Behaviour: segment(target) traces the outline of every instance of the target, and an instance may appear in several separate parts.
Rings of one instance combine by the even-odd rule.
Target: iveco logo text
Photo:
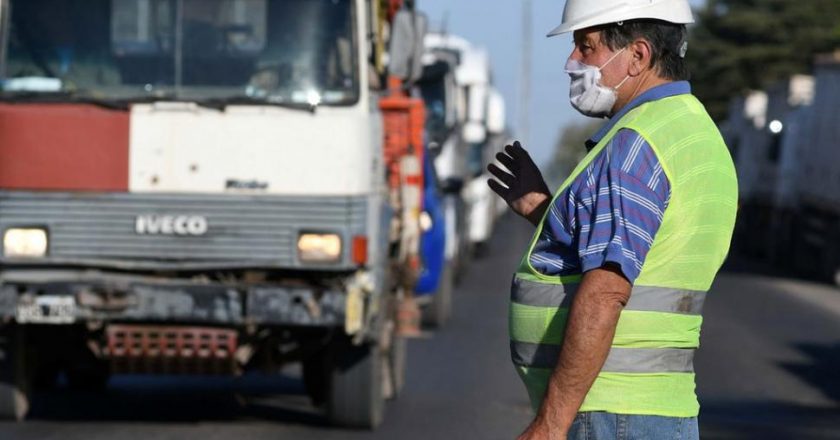
[[[135,229],[137,234],[144,235],[169,235],[192,236],[201,236],[207,233],[208,229],[208,223],[205,217],[200,216],[178,215],[139,215],[136,219]]]

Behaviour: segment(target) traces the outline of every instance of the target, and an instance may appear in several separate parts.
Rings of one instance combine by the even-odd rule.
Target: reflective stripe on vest
[[[688,290],[646,286],[634,286],[631,291],[630,299],[624,309],[629,310],[687,314],[700,316],[707,292]],[[579,285],[578,283],[570,284],[546,284],[514,277],[511,292],[511,301],[523,305],[539,307],[556,307],[569,308]]]
[[[640,348],[624,348],[612,347],[601,371],[617,373],[658,373],[681,372],[693,372],[694,349],[656,348],[652,349]],[[561,345],[547,344],[536,344],[513,341],[510,343],[513,363],[518,366],[553,369],[557,362],[561,349]]]
[[[601,372],[633,373],[688,372],[693,372],[694,350],[689,348],[634,348],[612,347]],[[634,286],[624,310],[657,312],[693,315],[701,315],[707,292],[668,288],[645,286]],[[547,284],[514,277],[511,292],[511,302],[521,305],[557,309],[569,309],[580,283],[558,284]],[[514,364],[519,366],[541,368],[554,368],[557,362],[561,345],[549,343],[542,344],[518,341],[511,341],[511,355]]]

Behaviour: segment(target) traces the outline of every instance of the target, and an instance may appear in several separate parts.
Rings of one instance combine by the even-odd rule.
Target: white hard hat
[[[549,33],[549,37],[590,27],[636,19],[655,19],[678,24],[686,24],[694,22],[690,6],[688,0],[567,0],[564,11],[562,24]]]

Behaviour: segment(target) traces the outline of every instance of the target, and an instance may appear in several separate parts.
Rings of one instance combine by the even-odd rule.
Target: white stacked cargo
[[[780,211],[790,211],[796,207],[798,198],[797,181],[802,170],[803,148],[810,133],[808,125],[811,119],[815,82],[813,76],[797,75],[790,79],[789,88],[786,94],[787,104],[785,109],[789,110],[783,119],[773,119],[770,124],[770,132],[779,134],[778,164],[774,171],[774,185],[772,189],[772,204]],[[778,114],[778,110],[774,110],[773,116]]]
[[[791,143],[797,146],[789,153],[799,158],[790,177],[795,180],[796,215],[791,228],[793,249],[786,249],[800,270],[839,283],[838,270],[840,266],[840,150],[837,143],[840,138],[840,120],[837,113],[837,107],[840,100],[840,50],[832,54],[818,56],[815,61],[815,86],[813,102],[810,108],[804,108],[793,120],[798,126],[790,127],[796,129],[797,133],[790,133]]]
[[[748,249],[750,244],[757,243],[753,236],[747,237],[756,233],[752,225],[757,214],[754,214],[755,210],[750,206],[757,188],[760,184],[759,175],[759,165],[765,156],[765,146],[763,130],[766,125],[767,94],[756,90],[744,97],[734,98],[730,106],[729,118],[722,126],[722,131],[735,160],[738,176],[740,208],[736,233],[739,238],[735,243],[741,251],[749,251],[754,252],[755,249]]]
[[[814,89],[814,77],[806,75],[795,75],[787,81],[779,83],[768,89],[767,128],[763,133],[767,140],[766,145],[765,159],[760,162],[759,175],[760,185],[756,190],[756,197],[769,205],[779,208],[778,202],[784,202],[789,208],[792,196],[790,179],[797,166],[797,156],[791,153],[796,150],[795,142],[791,143],[785,140],[794,141],[789,130],[796,120],[795,116],[799,109],[810,105],[813,101]],[[801,124],[797,121],[797,130]]]
[[[772,262],[786,257],[793,240],[793,234],[798,202],[796,179],[802,167],[800,149],[807,131],[808,117],[814,96],[814,77],[806,75],[794,75],[790,80],[775,86],[769,90],[768,127],[766,131],[768,138],[766,160],[761,163],[760,176],[761,187],[757,194],[757,199],[765,209],[762,226],[767,233],[761,242],[767,255]]]
[[[741,130],[732,130],[740,135],[729,138],[731,148],[736,149],[741,201],[741,211],[738,230],[741,248],[753,254],[765,255],[775,259],[788,246],[795,202],[792,178],[795,178],[798,162],[796,152],[799,139],[790,129],[795,128],[797,132],[801,132],[803,108],[809,105],[813,99],[814,81],[812,77],[804,75],[796,75],[788,80],[769,87],[766,92],[754,92],[744,100],[742,124]],[[729,126],[738,126],[737,118],[730,118]],[[744,124],[745,119],[753,124]]]
[[[810,125],[813,119],[813,105],[803,105],[790,112],[783,125],[781,148],[774,192],[774,205],[783,209],[791,209],[797,206],[799,195],[799,183],[804,170],[804,161],[807,157],[805,149],[808,145],[811,136]]]
[[[807,142],[802,142],[804,171],[800,177],[798,188],[802,204],[819,207],[818,209],[840,213],[840,152],[837,143],[840,138],[840,118],[838,118],[837,107],[840,102],[840,51],[833,54],[817,57],[815,69],[816,86],[810,122],[807,130],[809,135]]]
[[[756,90],[745,97],[735,98],[730,108],[729,117],[725,130],[727,143],[732,151],[738,171],[739,191],[741,201],[751,199],[758,182],[758,167],[754,165],[760,162],[763,151],[761,139],[762,135],[761,131],[766,125],[767,94]]]

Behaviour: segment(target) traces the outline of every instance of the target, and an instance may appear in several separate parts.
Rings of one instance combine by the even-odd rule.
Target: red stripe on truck
[[[129,111],[110,110],[84,104],[0,104],[0,188],[20,190],[108,191],[128,191],[129,155]]]

